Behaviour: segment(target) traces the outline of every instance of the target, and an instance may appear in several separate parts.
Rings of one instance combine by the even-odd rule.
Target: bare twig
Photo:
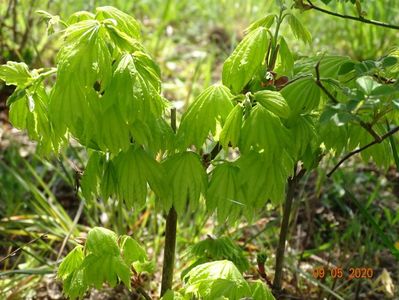
[[[341,18],[369,24],[382,27],[399,30],[399,25],[396,25],[383,22],[364,18],[365,17],[358,16],[354,16],[341,14],[331,11],[322,8],[315,5],[309,0],[307,0],[308,4],[309,4],[308,9],[313,9],[321,12],[326,14]]]
[[[35,238],[18,248],[7,255],[1,259],[0,258],[0,263],[1,263],[11,257],[16,255],[19,251],[23,250],[23,248],[31,244],[32,244],[41,239],[46,239],[47,235],[47,233],[40,235],[39,237]]]
[[[399,126],[397,126],[392,129],[382,136],[381,136],[379,140],[375,140],[357,149],[350,152],[343,157],[334,167],[327,175],[327,177],[330,177],[345,161],[354,155],[355,155],[363,151],[376,144],[380,143],[387,138],[399,131]]]

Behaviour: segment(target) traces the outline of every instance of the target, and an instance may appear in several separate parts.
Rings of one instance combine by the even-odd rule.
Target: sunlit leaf
[[[195,145],[198,149],[202,146],[210,133],[214,135],[216,134],[217,123],[218,125],[223,126],[229,113],[233,108],[232,100],[233,96],[229,90],[229,89],[222,85],[213,85],[201,93],[194,101],[183,116],[177,135],[177,137],[183,149],[187,148],[190,145]]]
[[[251,80],[259,66],[263,63],[266,54],[269,41],[268,34],[268,30],[264,27],[259,27],[251,32],[243,39],[224,63],[222,75],[223,83],[225,85],[231,89],[233,93],[237,93],[241,92],[247,83]]]

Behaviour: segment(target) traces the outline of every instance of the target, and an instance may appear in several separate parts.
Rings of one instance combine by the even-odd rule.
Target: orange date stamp
[[[341,267],[326,268],[324,267],[317,267],[312,270],[312,274],[314,278],[318,279],[322,279],[328,276],[335,279],[344,279],[348,280],[359,279],[364,278],[369,279],[373,278],[374,274],[374,269],[367,267],[353,267],[345,269]]]

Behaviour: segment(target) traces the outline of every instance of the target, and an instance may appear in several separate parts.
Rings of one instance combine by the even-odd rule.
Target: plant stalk
[[[172,289],[173,278],[174,270],[175,257],[176,239],[177,217],[176,211],[173,206],[168,213],[166,221],[165,238],[165,244],[163,262],[162,282],[161,287],[161,297],[167,292],[167,290]]]
[[[177,213],[174,207],[172,206],[168,213],[166,220],[165,237],[165,242],[163,262],[162,278],[161,289],[161,297],[170,289],[172,289],[174,270],[175,257],[176,239],[177,217]],[[171,108],[171,126],[174,132],[176,132],[176,108]]]
[[[273,288],[277,293],[281,290],[282,278],[283,273],[282,272],[284,260],[285,250],[285,246],[287,238],[289,227],[289,222],[291,213],[292,205],[298,181],[302,178],[305,173],[305,169],[301,169],[299,173],[288,179],[288,187],[284,206],[283,215],[280,232],[279,239],[278,247],[276,253],[275,274],[273,282]]]

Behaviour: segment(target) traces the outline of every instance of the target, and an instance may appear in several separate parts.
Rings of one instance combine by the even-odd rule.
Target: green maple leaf
[[[200,94],[190,106],[187,111],[183,116],[177,135],[177,137],[182,149],[186,149],[190,145],[195,145],[198,149],[203,145],[209,133],[216,134],[217,125],[223,126],[226,119],[229,113],[233,108],[232,100],[233,96],[228,88],[222,85],[214,85],[209,87]]]

